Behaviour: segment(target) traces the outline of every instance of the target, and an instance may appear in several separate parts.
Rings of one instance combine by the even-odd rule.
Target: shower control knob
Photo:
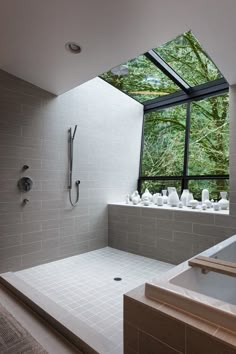
[[[33,185],[33,182],[31,178],[29,177],[22,177],[18,182],[18,187],[21,192],[27,192],[31,190]]]

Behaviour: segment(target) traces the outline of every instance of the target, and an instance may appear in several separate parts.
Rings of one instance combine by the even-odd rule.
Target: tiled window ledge
[[[115,203],[109,203],[109,205],[125,206],[126,207],[141,208],[155,210],[164,210],[182,212],[182,211],[187,212],[205,214],[213,214],[218,215],[216,214],[225,215],[229,215],[229,210],[222,210],[216,211],[212,208],[205,210],[203,210],[199,208],[193,209],[190,207],[181,207],[183,208],[176,207],[172,207],[168,205],[159,206],[155,205],[145,206],[141,204],[135,205],[131,204],[133,203],[127,204],[124,202],[117,202]]]

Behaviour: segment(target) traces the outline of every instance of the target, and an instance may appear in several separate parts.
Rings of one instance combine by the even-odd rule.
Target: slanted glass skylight
[[[101,79],[102,78],[117,88],[126,93],[135,99],[142,103],[148,100],[175,92],[179,90],[178,86],[165,75],[148,59],[144,55],[140,55],[140,56],[126,63],[116,67],[112,69],[108,72],[101,75]]]
[[[153,50],[155,50],[190,86],[194,86],[202,84],[207,82],[216,80],[223,77],[218,69],[212,61],[208,56],[200,44],[191,31],[189,31],[166,43]]]
[[[166,43],[150,51],[114,68],[100,76],[106,81],[138,101],[145,104],[148,101],[172,94],[179,91],[189,94],[192,87],[211,82],[223,78],[221,73],[206,53],[190,30],[189,31]],[[171,69],[169,71],[166,67]]]

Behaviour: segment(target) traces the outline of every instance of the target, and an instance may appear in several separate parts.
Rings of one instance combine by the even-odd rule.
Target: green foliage
[[[173,40],[155,49],[156,52],[179,74],[190,86],[194,86],[218,79],[222,77],[221,73],[206,53],[192,33],[193,32],[189,31],[180,36]]]
[[[220,96],[211,97],[191,104],[191,119],[188,166],[188,175],[224,175],[229,173],[229,131],[228,108],[228,93]],[[187,108],[185,104],[146,114],[144,128],[144,144],[142,160],[142,176],[183,176],[186,117]],[[144,55],[140,56],[101,75],[102,78],[140,102],[144,102],[148,100],[181,90],[169,79],[148,59]],[[219,79],[222,75],[191,32],[187,32],[173,40],[155,49],[154,49],[190,86],[194,86]],[[189,180],[189,186],[195,197],[200,198],[200,190],[207,187],[211,192],[213,199],[219,198],[219,191],[228,190],[228,180]],[[181,191],[181,180],[173,181],[145,181],[142,185],[142,189],[147,187],[154,193],[171,186],[176,186],[177,190]]]
[[[138,57],[108,72],[101,75],[102,78],[117,88],[121,90],[137,100],[142,103],[148,100],[168,94],[172,93],[180,89],[167,77],[149,60],[143,55]],[[127,71],[127,74],[123,75],[122,73],[122,69]],[[114,73],[111,71],[115,69]]]
[[[228,94],[209,98],[192,104],[191,117],[191,127],[189,153],[189,175],[195,175],[203,174],[208,175],[224,175],[229,173],[229,130],[228,107]]]
[[[186,118],[186,105],[180,105],[163,110],[145,114],[144,135],[144,142],[142,164],[142,176],[180,176],[183,172],[183,166],[184,150]]]

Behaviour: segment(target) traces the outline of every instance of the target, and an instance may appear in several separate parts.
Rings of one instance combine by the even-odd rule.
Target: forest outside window
[[[140,171],[138,186],[139,192],[143,192],[147,187],[153,194],[169,187],[175,187],[179,193],[188,187],[196,199],[201,199],[201,189],[208,188],[212,199],[219,199],[219,192],[228,190],[229,172],[229,151],[228,84],[219,70],[191,31],[189,31],[180,35],[176,38],[118,66],[101,75],[102,79],[144,105],[144,119]]]
[[[143,148],[142,152],[141,173],[140,179],[142,193],[146,187],[152,192],[158,192],[171,186],[175,186],[179,194],[183,188],[189,188],[196,199],[201,199],[201,190],[207,187],[213,199],[219,199],[219,192],[228,190],[229,158],[229,129],[228,106],[228,93],[221,95],[212,97],[182,105],[179,105],[145,114],[144,121]]]

